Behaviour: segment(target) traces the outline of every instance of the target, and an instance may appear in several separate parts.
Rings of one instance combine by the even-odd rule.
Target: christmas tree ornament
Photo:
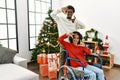
[[[45,53],[46,52],[44,48],[42,51],[42,53]]]
[[[48,38],[45,38],[45,41],[48,41]]]
[[[55,25],[54,23],[54,29],[58,28],[57,27],[56,23]]]
[[[43,43],[45,41],[43,39],[39,42]]]

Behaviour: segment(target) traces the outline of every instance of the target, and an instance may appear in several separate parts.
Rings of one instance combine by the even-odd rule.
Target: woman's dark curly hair
[[[76,31],[72,32],[74,33],[72,34],[76,34],[80,37],[79,38],[78,44],[80,44],[80,40],[84,39],[83,38],[81,34],[82,33],[80,33]],[[73,35],[73,39],[72,37],[69,37],[69,39],[70,43],[74,43],[73,42],[74,35]]]

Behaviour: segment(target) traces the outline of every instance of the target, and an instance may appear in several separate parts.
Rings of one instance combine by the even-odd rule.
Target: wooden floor
[[[108,70],[109,69],[104,69],[105,77],[106,75],[107,80],[120,80],[120,66],[114,66],[112,69]],[[38,74],[39,74],[39,65],[37,63],[33,62],[29,63],[28,64],[28,69]],[[48,77],[41,77],[40,75],[40,80],[49,80]],[[53,80],[58,80],[56,79],[50,79]]]

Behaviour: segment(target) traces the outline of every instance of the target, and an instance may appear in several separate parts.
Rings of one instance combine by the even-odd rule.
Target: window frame
[[[41,26],[41,28],[43,23],[37,24],[35,23],[37,22],[36,19],[36,14],[41,14],[41,16],[45,14],[47,14],[47,10],[46,13],[38,12],[40,11],[35,11],[35,1],[40,1],[40,3],[43,2],[50,5],[51,9],[52,7],[52,0],[49,1],[51,2],[47,2],[47,0],[46,1],[44,0],[45,1],[39,0],[34,0],[34,11],[30,11],[29,8],[29,1],[31,0],[27,0],[27,5],[28,9],[27,7],[28,11],[27,10],[28,14],[28,41],[29,47],[29,51],[33,50],[34,49],[30,47],[31,45],[30,41],[31,39],[35,39],[34,42],[35,40],[35,44],[37,44],[37,41],[38,37],[36,33],[37,33],[36,30],[37,32],[36,27],[37,26]],[[34,32],[35,35],[31,37],[30,34],[30,27],[31,25],[35,26],[35,34]],[[35,24],[30,24],[30,16],[29,18],[30,14],[30,13],[34,13],[34,16]],[[42,19],[42,18],[41,17],[41,19]],[[41,21],[42,23],[42,20]],[[40,30],[39,29],[39,31],[40,31]]]
[[[1,9],[5,10],[6,15],[5,13],[6,17],[6,22],[0,22],[0,26],[4,25],[4,27],[5,25],[7,30],[5,31],[7,31],[6,34],[7,34],[6,38],[0,38],[0,42],[6,40],[7,40],[7,48],[13,49],[10,47],[10,40],[11,40],[15,39],[16,41],[15,45],[16,43],[16,49],[14,49],[18,52],[19,52],[18,43],[18,33],[17,29],[18,31],[17,22],[17,11],[16,0],[12,0],[14,1],[13,5],[14,3],[14,8],[12,8],[8,7],[8,5],[7,0],[5,0],[5,6],[4,7],[0,7],[0,10],[3,10]],[[8,11],[11,11],[9,10],[14,11],[14,18],[15,16],[14,20],[15,19],[14,23],[9,23],[8,19],[9,19]],[[15,37],[11,38],[10,38],[9,34],[11,33],[9,32],[10,28],[9,26],[11,26],[11,25],[15,27],[15,34],[16,32]],[[3,45],[2,42],[1,44]]]

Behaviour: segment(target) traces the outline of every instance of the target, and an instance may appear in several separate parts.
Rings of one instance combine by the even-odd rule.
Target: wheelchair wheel
[[[59,70],[58,76],[58,80],[77,80],[73,71],[71,67],[67,66],[63,65],[65,66],[61,66]]]

